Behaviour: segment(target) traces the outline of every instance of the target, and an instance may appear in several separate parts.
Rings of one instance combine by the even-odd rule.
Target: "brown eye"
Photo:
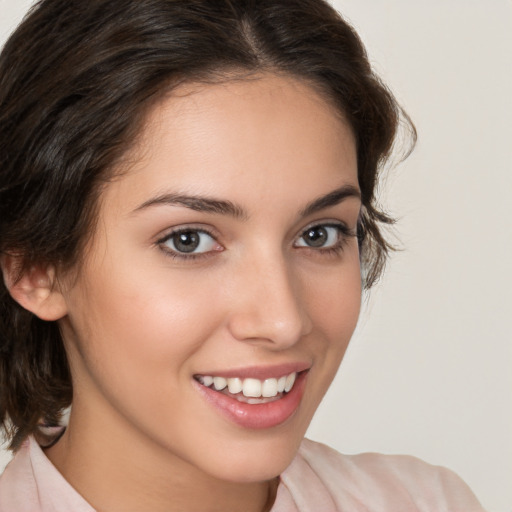
[[[187,232],[183,232],[173,235],[172,240],[175,250],[186,253],[194,252],[200,244],[200,238],[198,232],[188,231]]]
[[[307,230],[302,236],[302,238],[308,246],[313,247],[321,247],[325,244],[328,239],[328,234],[325,228],[321,227],[315,227]]]
[[[182,230],[171,233],[164,239],[160,241],[160,244],[164,246],[169,251],[182,254],[191,254],[206,253],[212,251],[218,245],[214,238],[204,231],[187,229],[189,230]]]
[[[311,227],[304,231],[296,244],[297,246],[315,248],[328,248],[334,246],[338,243],[340,236],[340,228],[336,226],[319,225]]]

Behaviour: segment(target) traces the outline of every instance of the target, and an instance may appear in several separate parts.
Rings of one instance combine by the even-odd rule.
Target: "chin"
[[[304,436],[302,429],[291,432],[286,428],[279,432],[269,432],[264,435],[259,435],[257,439],[243,439],[224,444],[218,444],[215,450],[217,454],[211,453],[212,457],[203,458],[203,468],[213,476],[222,480],[243,483],[267,481],[279,476],[291,463],[297,452]]]

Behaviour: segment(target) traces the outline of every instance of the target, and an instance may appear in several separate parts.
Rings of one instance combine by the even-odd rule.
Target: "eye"
[[[175,254],[177,256],[183,256],[207,253],[219,249],[220,246],[216,240],[208,233],[204,231],[195,229],[180,229],[167,235],[162,239],[158,241],[159,245],[163,246],[165,250]]]
[[[327,249],[339,245],[342,234],[343,226],[333,225],[319,225],[313,226],[305,230],[297,241],[295,245],[299,247],[303,247]]]

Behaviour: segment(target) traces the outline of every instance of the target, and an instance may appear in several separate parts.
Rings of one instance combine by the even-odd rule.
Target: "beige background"
[[[381,199],[400,219],[397,230],[404,251],[394,255],[385,278],[366,300],[366,310],[340,372],[311,427],[308,435],[347,453],[366,451],[414,454],[430,462],[451,467],[467,481],[490,512],[512,511],[512,278],[511,260],[512,244],[512,2],[508,0],[336,0],[335,5],[355,25],[367,46],[372,62],[398,96],[418,126],[419,144],[409,160],[391,172]],[[4,40],[32,2],[25,0],[0,0],[0,40]],[[0,465],[8,461],[6,453],[0,455]]]

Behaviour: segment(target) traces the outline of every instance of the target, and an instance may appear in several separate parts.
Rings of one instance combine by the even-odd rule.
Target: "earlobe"
[[[58,320],[67,314],[67,305],[57,283],[54,266],[42,266],[34,265],[26,270],[22,270],[21,263],[21,257],[10,255],[2,255],[0,261],[5,285],[13,299],[24,308],[43,320],[48,321]]]

